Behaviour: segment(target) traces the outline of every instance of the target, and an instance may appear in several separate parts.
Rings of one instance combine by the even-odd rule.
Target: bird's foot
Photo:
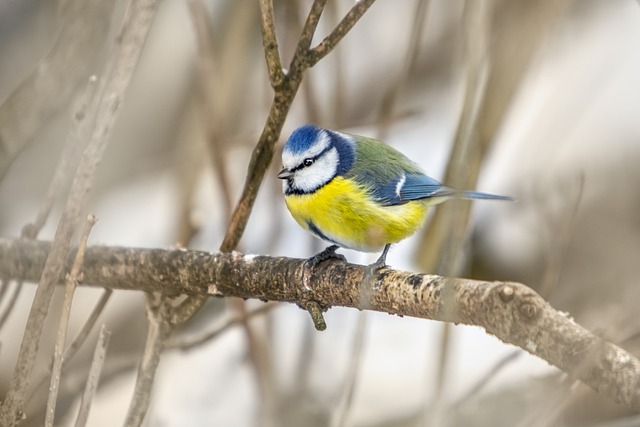
[[[340,247],[337,245],[331,245],[323,250],[323,251],[309,258],[305,263],[307,268],[313,268],[324,261],[330,259],[337,259],[346,262],[346,258],[341,254],[336,253],[336,250]]]
[[[373,275],[382,269],[386,267],[386,257],[391,245],[387,244],[384,248],[382,253],[378,259],[373,263],[367,266],[367,275]]]

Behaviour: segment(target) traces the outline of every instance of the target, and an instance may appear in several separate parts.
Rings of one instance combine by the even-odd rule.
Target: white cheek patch
[[[304,193],[310,193],[321,187],[333,179],[337,173],[338,159],[338,154],[337,149],[332,148],[314,162],[311,166],[305,167],[297,171],[293,177],[293,187],[298,190]]]

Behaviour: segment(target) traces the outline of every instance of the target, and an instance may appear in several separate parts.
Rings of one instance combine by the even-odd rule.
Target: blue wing
[[[436,180],[424,174],[408,173],[402,173],[400,176],[390,182],[378,186],[370,192],[376,200],[380,203],[387,206],[400,205],[411,201],[432,198],[447,198],[454,197],[468,199],[503,200],[513,200],[511,197],[473,191],[460,191],[445,186]]]
[[[403,204],[410,201],[435,197],[449,197],[455,195],[456,191],[444,186],[436,180],[424,174],[408,173],[403,173],[389,182],[378,186],[371,191],[374,198],[382,204],[390,206]]]

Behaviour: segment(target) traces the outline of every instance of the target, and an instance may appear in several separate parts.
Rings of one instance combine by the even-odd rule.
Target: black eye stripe
[[[333,144],[331,144],[318,154],[313,157],[304,159],[303,162],[291,170],[291,172],[295,172],[306,167],[305,163],[307,162],[305,161],[311,160],[313,163],[333,148]]]

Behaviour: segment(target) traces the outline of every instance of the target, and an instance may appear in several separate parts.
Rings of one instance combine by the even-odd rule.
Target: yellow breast
[[[413,201],[397,206],[381,206],[373,201],[365,190],[353,182],[337,176],[330,182],[311,194],[285,196],[286,204],[293,217],[302,227],[324,239],[331,241],[343,247],[369,252],[378,251],[386,244],[395,243],[413,234],[421,225],[425,219],[428,207],[424,201]]]

